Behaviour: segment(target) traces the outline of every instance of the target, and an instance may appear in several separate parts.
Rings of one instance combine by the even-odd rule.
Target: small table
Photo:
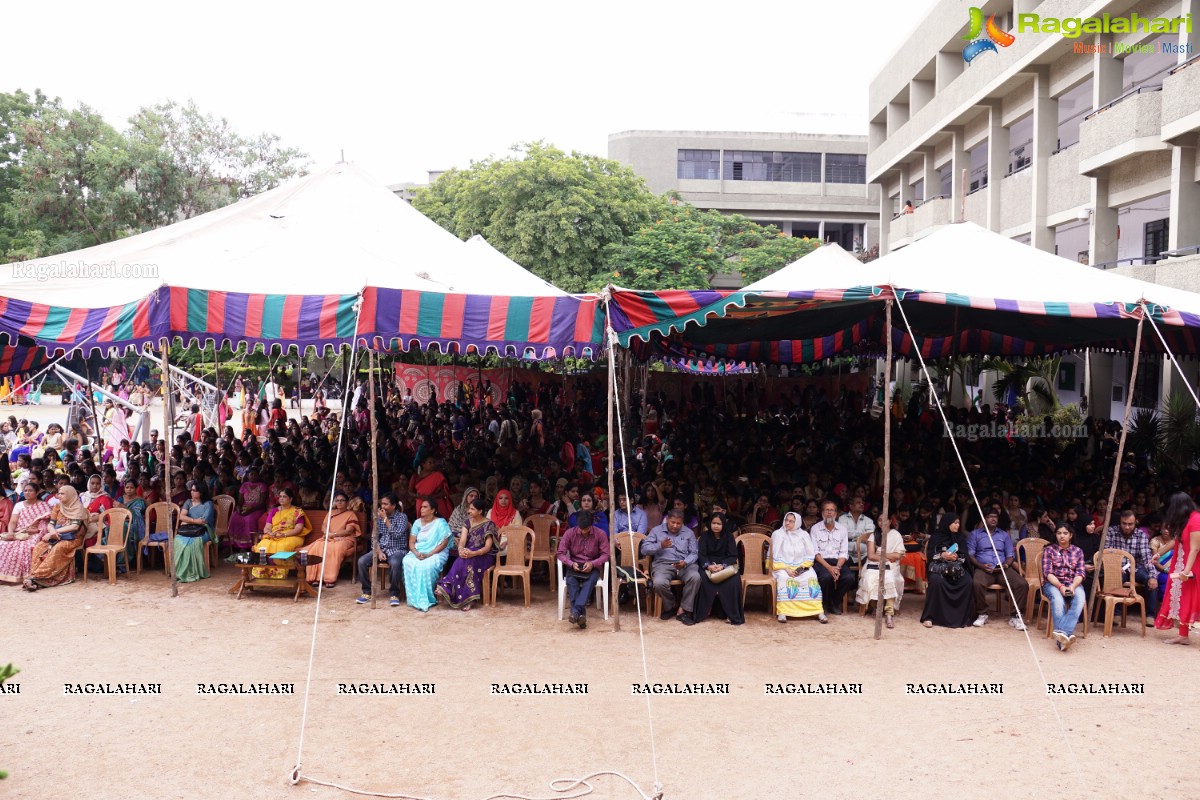
[[[294,603],[302,596],[317,596],[317,592],[309,585],[297,555],[287,559],[269,559],[265,566],[258,563],[257,554],[247,563],[238,562],[234,563],[241,571],[241,578],[229,589],[229,593],[236,593],[236,599],[240,599],[246,589],[265,589],[294,591]],[[252,575],[253,568],[286,568],[289,574],[283,578],[257,578]],[[306,566],[320,565],[323,557],[308,554]]]

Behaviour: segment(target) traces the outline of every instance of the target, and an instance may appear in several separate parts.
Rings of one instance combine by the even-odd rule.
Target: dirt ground
[[[1110,796],[1196,797],[1200,788],[1194,769],[1150,768],[1195,743],[1199,702],[1186,684],[1200,662],[1200,647],[1164,647],[1161,633],[1122,630],[1106,641],[1095,631],[1065,655],[1037,636],[1033,648],[1049,682],[1144,682],[1145,695],[1047,697],[1025,637],[995,619],[981,630],[924,629],[917,622],[921,598],[908,594],[894,629],[875,642],[872,619],[838,616],[826,627],[807,619],[780,626],[753,600],[742,628],[711,621],[690,628],[655,618],[643,620],[649,681],[657,683],[728,683],[729,695],[651,697],[658,778],[670,800],[776,797],[824,788],[827,797],[955,797],[1082,796],[1101,785]],[[0,767],[10,772],[0,796],[22,798],[96,797],[147,798],[332,798],[352,795],[306,782],[288,785],[300,738],[303,690],[317,602],[263,593],[236,600],[227,591],[237,573],[224,563],[210,579],[182,586],[176,599],[162,573],[27,592],[0,586],[0,661],[19,665],[20,694],[1,694]],[[319,779],[372,791],[448,800],[504,796],[552,797],[549,781],[607,769],[624,772],[651,795],[654,781],[646,697],[632,695],[631,684],[643,682],[637,619],[626,612],[619,634],[592,609],[586,632],[558,621],[548,587],[535,584],[533,607],[523,608],[519,591],[503,591],[498,608],[468,612],[358,607],[355,588],[345,579],[323,595],[301,772]],[[294,696],[197,696],[196,683],[294,682]],[[906,683],[1004,683],[1003,696],[926,696],[905,694]],[[339,683],[436,683],[434,695],[349,696],[336,694]],[[162,683],[161,696],[64,695],[67,683]],[[588,683],[587,695],[493,696],[491,683]],[[862,695],[764,695],[765,683],[862,683]],[[592,797],[637,800],[636,792],[614,777],[601,777]],[[1061,713],[1072,754],[1054,717]]]

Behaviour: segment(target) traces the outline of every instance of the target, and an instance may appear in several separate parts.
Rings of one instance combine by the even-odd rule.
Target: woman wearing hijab
[[[823,602],[817,574],[812,566],[815,559],[816,551],[810,536],[801,526],[799,514],[789,511],[784,517],[782,526],[772,534],[769,565],[776,582],[776,608],[778,621],[785,624],[789,617],[802,617],[817,616],[822,625],[829,620],[823,610]]]
[[[738,571],[738,551],[733,528],[728,522],[726,515],[720,512],[711,514],[707,520],[698,545],[698,564],[700,568],[701,580],[692,617],[697,623],[708,617],[714,601],[718,601],[727,623],[737,626],[744,623],[741,580]]]
[[[506,525],[523,525],[523,520],[512,499],[512,494],[506,489],[498,491],[492,506],[486,515],[500,532]],[[502,551],[507,546],[507,537],[501,534],[499,547]]]
[[[33,591],[42,588],[72,583],[75,578],[75,551],[83,546],[88,514],[86,508],[80,503],[77,491],[69,485],[64,485],[57,490],[56,496],[58,500],[56,521],[52,523],[46,536],[35,546],[31,555],[31,570],[23,585],[26,590]]]
[[[1102,546],[1104,531],[1099,529],[1095,523],[1092,516],[1086,512],[1082,506],[1074,506],[1068,508],[1064,516],[1064,522],[1073,530],[1072,544],[1080,548],[1084,555],[1086,576],[1083,585],[1086,596],[1091,596],[1094,571],[1094,560],[1095,556]]]
[[[965,570],[967,542],[958,514],[948,513],[944,517],[938,529],[929,540],[926,555],[928,560],[926,596],[921,621],[927,629],[935,625],[952,628],[968,627],[974,619],[971,579]]]
[[[474,498],[480,496],[478,489],[475,487],[468,487],[463,493],[461,502],[450,516],[448,524],[455,537],[469,518],[469,510],[471,502]],[[457,546],[456,540],[452,537],[451,544],[451,551],[455,550]]]

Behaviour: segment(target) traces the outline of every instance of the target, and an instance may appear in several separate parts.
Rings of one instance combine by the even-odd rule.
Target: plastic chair
[[[556,571],[552,565],[557,562],[556,544],[561,530],[561,524],[556,517],[546,514],[535,514],[525,520],[526,525],[535,532],[530,559],[531,564],[541,562],[546,563],[549,574],[550,591],[554,591]]]
[[[616,584],[618,588],[626,584],[636,584],[642,587],[642,595],[645,596],[649,588],[649,558],[640,555],[640,548],[647,535],[631,531],[623,531],[618,534],[609,545],[616,548],[617,555],[618,571]]]
[[[1047,544],[1043,539],[1026,538],[1018,542],[1016,546],[1017,564],[1024,564],[1024,575],[1029,585],[1024,613],[1024,617],[1027,621],[1032,617],[1037,599],[1041,594],[1041,586],[1043,582],[1041,557]]]
[[[100,512],[98,526],[101,531],[108,529],[107,543],[99,543],[85,549],[83,581],[86,585],[88,575],[87,564],[87,556],[93,554],[104,557],[109,584],[116,585],[116,570],[118,556],[124,552],[127,534],[131,523],[131,512],[123,508],[114,507]]]
[[[602,574],[595,587],[595,595],[597,607],[602,608],[605,622],[609,619],[609,586],[610,562],[605,562]],[[563,563],[555,559],[558,582],[558,620],[562,621],[564,617],[564,609],[566,605],[566,598],[567,586],[563,578]]]
[[[770,593],[770,604],[772,617],[776,614],[777,591],[775,578],[766,567],[766,561],[769,553],[770,539],[766,534],[752,533],[741,533],[736,538],[736,542],[744,551],[744,570],[742,576],[742,600],[744,608],[747,589],[751,586],[766,586]]]
[[[1095,612],[1099,612],[1099,603],[1103,601],[1105,612],[1104,637],[1111,636],[1113,619],[1117,606],[1121,606],[1122,614],[1121,627],[1126,628],[1129,605],[1138,605],[1141,610],[1141,629],[1142,637],[1146,637],[1146,608],[1145,599],[1137,592],[1133,582],[1132,565],[1136,563],[1130,553],[1124,550],[1106,548],[1096,555],[1098,563],[1093,584],[1096,601]],[[1121,567],[1126,560],[1132,566],[1128,583]]]
[[[211,566],[215,568],[220,546],[221,539],[230,537],[229,526],[231,516],[236,504],[235,498],[228,495],[217,495],[213,500],[216,511],[216,515],[214,527],[214,551]]]
[[[149,559],[148,549],[161,549],[164,561],[164,573],[170,576],[173,567],[171,563],[171,542],[178,524],[179,508],[170,502],[163,501],[148,505],[145,514],[145,524],[146,538],[139,544],[136,568],[137,574],[141,574],[143,554]],[[165,533],[169,535],[166,541],[151,541],[149,537],[153,533]]]
[[[530,547],[537,534],[531,529],[525,526],[509,525],[501,529],[500,533],[507,538],[507,551],[503,557],[503,563],[491,570],[491,582],[490,605],[496,606],[500,578],[507,576],[521,579],[523,583],[525,606],[530,607],[530,576],[531,570]]]

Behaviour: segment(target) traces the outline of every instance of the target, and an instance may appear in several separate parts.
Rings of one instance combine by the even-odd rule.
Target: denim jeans
[[[1154,589],[1150,589],[1147,584],[1148,580],[1152,578],[1159,580],[1160,584],[1165,582],[1162,576],[1156,570],[1152,569],[1149,573],[1144,569],[1138,568],[1135,573],[1137,583],[1141,584],[1145,587],[1144,592],[1147,608],[1147,618],[1152,619],[1156,617],[1159,609],[1161,595],[1160,594],[1161,585]]]
[[[387,557],[386,561],[389,567],[390,579],[389,596],[400,596],[400,584],[403,574],[402,562],[405,552],[397,551]],[[359,558],[358,568],[363,594],[371,594],[373,577],[372,572],[374,561],[374,554],[369,551]]]
[[[567,586],[567,597],[570,604],[570,614],[580,617],[586,613],[586,608],[595,587],[601,576],[601,570],[595,569],[586,574],[578,572],[573,569],[566,569],[563,576]]]
[[[1086,597],[1082,586],[1076,588],[1072,595],[1070,607],[1066,607],[1065,599],[1061,589],[1046,582],[1042,587],[1045,598],[1049,601],[1054,631],[1070,635],[1072,634],[1085,607]]]

